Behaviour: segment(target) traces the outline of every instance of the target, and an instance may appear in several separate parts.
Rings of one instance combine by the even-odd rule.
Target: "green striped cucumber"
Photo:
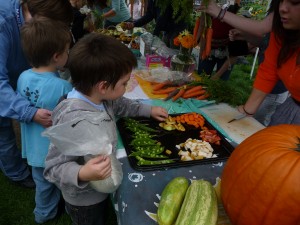
[[[157,220],[159,225],[173,225],[176,220],[178,214],[183,201],[187,190],[189,186],[189,180],[184,177],[177,177],[173,179],[165,186],[163,190],[158,208],[157,215]]]
[[[183,203],[176,221],[175,225],[216,225],[218,216],[218,208],[217,197],[214,188],[210,182],[202,180],[197,180],[192,182],[188,189]]]

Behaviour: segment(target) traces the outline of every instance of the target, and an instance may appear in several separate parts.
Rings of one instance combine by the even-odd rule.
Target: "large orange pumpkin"
[[[224,207],[233,225],[300,225],[300,142],[300,126],[294,125],[280,125],[266,128],[254,134],[242,142],[233,152],[225,166],[222,176],[221,189],[221,196]]]

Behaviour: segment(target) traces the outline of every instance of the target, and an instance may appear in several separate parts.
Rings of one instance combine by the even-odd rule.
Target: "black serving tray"
[[[134,117],[133,119],[146,124],[150,127],[158,131],[157,133],[157,137],[153,138],[158,141],[167,149],[171,150],[172,153],[169,155],[165,154],[170,159],[175,159],[175,163],[171,163],[156,165],[143,165],[141,166],[137,165],[137,159],[134,157],[128,157],[131,166],[135,169],[140,171],[161,170],[159,169],[187,166],[195,165],[199,164],[216,163],[221,161],[225,161],[231,154],[234,148],[225,138],[221,133],[217,131],[218,134],[221,138],[220,145],[212,144],[211,145],[214,150],[213,153],[218,156],[214,158],[205,158],[200,160],[186,161],[181,161],[178,154],[179,150],[175,146],[179,144],[185,142],[188,138],[197,139],[201,140],[200,135],[201,129],[185,124],[183,124],[187,131],[182,132],[177,130],[167,131],[160,127],[159,126],[159,122],[153,119],[141,117]],[[132,132],[126,128],[124,118],[120,118],[117,122],[117,126],[123,142],[127,155],[130,155],[133,151],[133,150],[130,144],[132,140]],[[217,130],[214,126],[207,121],[205,121],[205,126],[209,129]],[[176,116],[181,114],[171,114],[172,117]]]

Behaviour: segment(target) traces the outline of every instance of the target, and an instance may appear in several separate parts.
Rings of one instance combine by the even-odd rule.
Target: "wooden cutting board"
[[[242,119],[228,123],[228,122],[236,116],[241,114],[237,111],[237,109],[232,107],[227,104],[223,103],[219,103],[221,104],[212,105],[204,107],[201,108],[201,112],[202,111],[206,114],[220,126],[232,139],[234,141],[238,144],[242,142],[245,139],[258,131],[266,127],[264,126],[252,117],[246,117]]]

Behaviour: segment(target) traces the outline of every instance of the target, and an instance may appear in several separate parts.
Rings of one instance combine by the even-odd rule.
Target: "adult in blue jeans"
[[[12,119],[23,122],[35,121],[45,127],[51,126],[51,112],[46,109],[38,109],[32,106],[29,101],[19,94],[15,92],[18,76],[25,70],[31,68],[25,57],[21,48],[20,35],[20,29],[23,24],[34,16],[42,16],[65,22],[70,25],[73,19],[72,8],[68,0],[53,0],[49,1],[39,0],[29,0],[25,1],[15,0],[6,0],[0,2],[0,167],[4,175],[13,181],[25,187],[34,188],[35,186],[31,176],[30,171],[27,165],[22,159],[20,150],[18,149],[12,123]]]
[[[254,113],[254,118],[267,127],[271,121],[271,118],[277,107],[278,106],[282,104],[288,98],[289,94],[289,93],[281,80],[279,80],[271,92],[266,97],[259,107],[255,114]],[[270,34],[268,33],[263,39],[260,44],[260,51],[258,59],[258,64],[260,65],[264,60],[264,53],[267,47],[269,42]]]

